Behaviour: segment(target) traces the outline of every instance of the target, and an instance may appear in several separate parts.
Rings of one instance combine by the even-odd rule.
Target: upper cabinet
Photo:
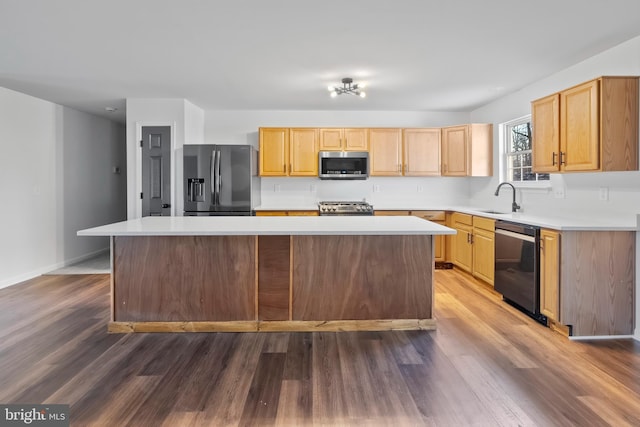
[[[369,130],[370,158],[370,175],[375,176],[402,176],[402,134],[401,129],[389,128],[373,128]]]
[[[608,171],[623,171],[638,170],[638,77],[602,77],[532,102],[533,148],[533,172]]]
[[[419,129],[403,129],[403,167],[405,176],[440,176],[440,172],[441,158],[440,154],[441,140],[441,128],[421,128]]]
[[[368,134],[368,130],[365,128],[349,128],[345,129],[337,128],[324,128],[319,130],[320,146],[321,151],[369,151]]]
[[[289,128],[259,128],[259,171],[261,176],[288,176],[289,142],[289,138],[290,132]]]
[[[318,176],[318,130],[314,128],[259,128],[259,152],[260,176]]]
[[[492,124],[468,124],[466,125],[454,126],[442,128],[442,175],[447,176],[493,176],[493,128]]]

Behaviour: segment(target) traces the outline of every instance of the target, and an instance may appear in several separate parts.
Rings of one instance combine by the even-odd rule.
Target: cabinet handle
[[[287,174],[286,173],[287,171],[287,168],[286,164],[284,165],[283,166],[283,173]]]
[[[552,155],[552,166],[555,166],[556,165],[556,161],[557,153],[553,152]]]
[[[473,234],[469,234],[470,242],[470,244],[473,244],[474,242]]]
[[[560,165],[566,165],[566,153],[563,153],[561,150],[560,155]]]
[[[289,165],[289,173],[291,173],[292,169],[292,167],[290,163]]]

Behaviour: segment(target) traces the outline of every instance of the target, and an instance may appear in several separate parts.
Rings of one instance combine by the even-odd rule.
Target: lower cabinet
[[[493,285],[494,281],[495,261],[495,221],[492,219],[455,212],[451,216],[451,227],[456,229],[457,233],[452,240],[451,262],[458,267],[458,268],[471,274],[475,277]]]
[[[472,273],[473,265],[473,249],[472,245],[473,227],[473,216],[456,212],[451,217],[452,222],[451,227],[457,231],[457,234],[453,236],[452,243],[452,257],[451,261],[459,268],[467,272]]]
[[[414,216],[440,224],[445,225],[445,211],[412,211],[390,210],[378,210],[374,212],[374,216]],[[434,261],[439,262],[446,262],[445,249],[445,235],[435,235],[434,238],[435,243],[434,252]]]
[[[560,294],[559,290],[560,272],[560,234],[555,231],[543,229],[540,234],[540,311],[542,314],[555,321],[560,321],[560,315],[559,310],[560,306]]]
[[[634,231],[564,231],[560,232],[544,229],[541,232],[540,265],[540,302],[541,312],[553,321],[552,326],[562,325],[559,329],[574,336],[597,336],[632,335],[634,330],[634,300],[636,248]]]
[[[473,275],[478,278],[492,285],[494,284],[495,261],[495,220],[483,217],[473,216],[473,223],[472,245],[473,249]]]
[[[280,210],[268,211],[256,211],[256,216],[318,216],[319,212],[315,210],[308,210],[304,211],[300,210],[301,211],[295,210],[288,211]]]

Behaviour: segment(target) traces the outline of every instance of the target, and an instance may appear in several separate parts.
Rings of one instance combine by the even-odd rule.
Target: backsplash
[[[335,181],[300,177],[302,178],[262,178],[261,191],[262,206],[272,207],[313,206],[320,201],[344,201],[365,200],[370,203],[376,208],[397,209],[421,208],[464,205],[468,205],[469,182],[468,178],[446,178],[430,177],[426,178],[392,177],[372,177],[366,180]]]

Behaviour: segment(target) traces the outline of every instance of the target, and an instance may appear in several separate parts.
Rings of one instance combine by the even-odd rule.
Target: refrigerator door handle
[[[217,173],[216,171],[217,177],[217,202],[219,205],[220,201],[220,196],[222,184],[221,175],[221,150],[217,150]]]
[[[212,150],[209,166],[209,175],[211,179],[211,204],[214,205],[216,204],[216,184],[217,186],[216,177],[215,166],[216,162],[215,160],[216,152]]]

